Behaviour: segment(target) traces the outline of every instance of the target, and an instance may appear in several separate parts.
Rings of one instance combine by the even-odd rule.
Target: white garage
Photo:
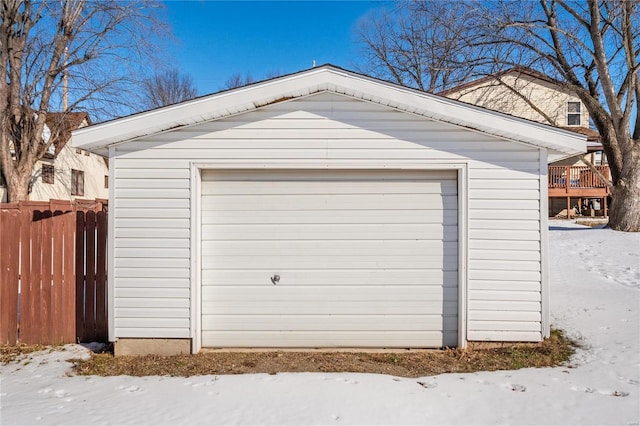
[[[75,146],[110,156],[109,331],[118,354],[196,352],[203,347],[358,347],[403,348],[465,346],[468,341],[539,341],[549,334],[549,286],[547,270],[547,163],[585,151],[585,141],[580,135],[384,82],[327,65],[78,130],[71,141]]]
[[[457,345],[457,178],[455,172],[401,171],[240,171],[234,172],[204,171],[202,177],[202,344],[206,347],[332,347],[339,346],[376,347],[440,347]]]

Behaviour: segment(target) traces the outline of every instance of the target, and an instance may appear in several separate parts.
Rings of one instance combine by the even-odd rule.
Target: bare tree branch
[[[143,81],[142,103],[146,108],[151,109],[173,104],[188,100],[196,97],[197,91],[193,83],[193,79],[190,75],[182,73],[177,69],[174,68],[156,73]]]
[[[153,44],[159,41],[159,33],[165,34],[165,25],[154,17],[152,10],[145,0],[127,2],[74,0],[6,0],[0,3],[0,98],[0,167],[6,181],[10,201],[27,199],[28,187],[34,165],[47,151],[53,142],[53,138],[43,138],[48,113],[61,107],[61,81],[64,71],[69,74],[69,111],[80,109],[91,112],[99,121],[133,109],[132,101],[139,85],[140,69],[154,63],[156,51]],[[60,129],[52,128],[50,134],[58,134]]]
[[[441,90],[476,76],[490,75],[514,66],[523,66],[544,74],[554,81],[559,81],[563,90],[579,97],[598,131],[611,170],[612,198],[610,224],[614,229],[640,231],[640,130],[640,85],[638,57],[640,53],[640,2],[619,0],[539,0],[535,3],[516,0],[495,0],[490,2],[460,2],[456,5],[446,2],[401,2],[393,15],[370,17],[362,23],[359,33],[367,62],[359,68],[374,75],[392,78],[397,83],[430,90],[435,87]],[[544,107],[529,100],[529,108],[548,121],[553,122]],[[512,87],[512,98],[527,103],[527,94],[520,91],[518,87]],[[428,28],[404,24],[417,17],[430,24]],[[456,13],[451,20],[448,12],[454,9]],[[419,74],[417,64],[424,65]],[[460,19],[470,15],[473,19]],[[466,72],[456,74],[461,68]]]

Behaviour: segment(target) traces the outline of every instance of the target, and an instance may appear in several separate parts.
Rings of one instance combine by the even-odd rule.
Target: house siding
[[[85,199],[108,199],[108,188],[105,188],[105,179],[109,174],[109,168],[104,157],[84,150],[77,151],[70,144],[66,144],[59,152],[54,159],[41,159],[34,164],[31,180],[32,184],[29,196],[29,201],[48,201],[52,199],[66,200]],[[80,195],[72,195],[71,184],[71,177],[72,169],[84,172],[84,193]],[[54,167],[53,184],[43,182],[42,169],[43,165],[50,165]],[[0,186],[0,202],[6,202],[8,197],[6,186]]]
[[[562,127],[568,126],[568,118],[567,102],[581,102],[580,127],[589,127],[589,114],[586,108],[577,95],[564,91],[556,84],[540,80],[527,75],[518,75],[514,73],[500,76],[501,83],[494,80],[480,82],[476,85],[466,85],[459,90],[453,89],[447,92],[447,97],[535,121]],[[534,109],[532,105],[545,113],[552,121]]]
[[[112,159],[114,214],[113,280],[114,337],[191,338],[191,252],[190,169],[192,161],[203,162],[227,159],[264,161],[337,160],[366,164],[373,162],[402,166],[419,160],[445,163],[466,162],[468,166],[468,276],[467,336],[468,340],[540,340],[542,335],[541,314],[540,154],[537,148],[505,140],[337,94],[322,93],[295,100],[273,104],[251,112],[147,137],[115,146]]]

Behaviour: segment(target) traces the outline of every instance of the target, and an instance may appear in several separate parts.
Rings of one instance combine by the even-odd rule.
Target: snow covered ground
[[[569,365],[555,368],[445,375],[415,379],[366,374],[331,374],[309,373],[231,376],[203,376],[187,378],[155,377],[68,377],[69,367],[68,358],[88,356],[85,348],[70,344],[65,350],[34,356],[31,364],[12,364],[0,367],[0,425],[106,424],[164,425],[183,424],[485,424],[639,425],[640,418],[640,235],[620,233],[605,229],[592,229],[554,220],[550,225],[552,301],[552,325],[565,331],[583,345]]]

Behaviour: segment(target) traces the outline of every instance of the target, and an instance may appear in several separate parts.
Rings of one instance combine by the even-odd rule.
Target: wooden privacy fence
[[[15,204],[1,203],[0,211],[0,343],[12,345],[17,343],[50,344],[101,341],[107,341],[107,301],[106,297],[107,267],[107,202],[100,200],[93,201],[77,200],[73,202],[53,200],[49,202],[22,202]]]

